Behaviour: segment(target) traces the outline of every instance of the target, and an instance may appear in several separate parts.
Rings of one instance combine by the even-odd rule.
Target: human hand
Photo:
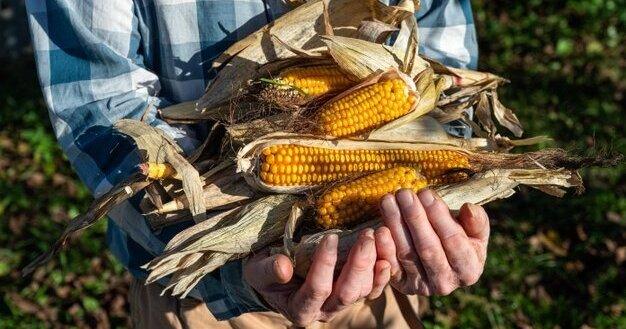
[[[350,251],[345,264],[336,280],[334,280],[335,267],[337,263],[337,254],[338,238],[336,234],[327,235],[317,247],[312,259],[306,278],[302,280],[293,276],[293,265],[287,256],[279,254],[271,256],[267,250],[251,257],[244,265],[244,278],[263,298],[268,304],[298,326],[306,326],[316,321],[328,321],[337,313],[363,298],[378,298],[389,281],[391,265],[385,260],[377,260],[373,229],[365,229],[359,236],[357,241]]]
[[[388,194],[382,199],[380,207],[385,226],[376,231],[376,243],[378,258],[386,260],[391,264],[391,285],[403,294],[438,295],[448,295],[457,288],[474,284],[483,272],[490,229],[488,216],[482,207],[470,204],[463,204],[457,219],[453,218],[447,206],[436,193],[430,190],[421,190],[417,196],[412,190],[399,190],[395,195]]]

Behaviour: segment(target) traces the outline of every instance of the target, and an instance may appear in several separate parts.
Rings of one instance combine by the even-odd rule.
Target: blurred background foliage
[[[475,286],[457,291],[450,296],[426,299],[421,311],[427,328],[465,327],[626,328],[626,167],[610,169],[590,169],[583,172],[587,190],[582,196],[568,195],[562,199],[551,198],[533,190],[523,189],[514,197],[487,206],[493,223],[488,262],[482,280]],[[21,279],[18,270],[53,242],[69,219],[86,209],[92,198],[76,177],[56,144],[37,83],[32,55],[26,53],[16,59],[0,59],[0,238],[0,328],[75,327],[125,327],[129,325],[126,297],[129,276],[106,250],[104,240],[105,222],[75,238],[70,248],[29,279]],[[473,2],[481,50],[480,69],[509,78],[512,83],[501,90],[503,103],[515,109],[526,128],[526,136],[545,134],[554,138],[557,146],[581,153],[615,151],[626,153],[624,94],[626,90],[626,54],[625,50],[626,0],[586,0],[509,2],[477,0]],[[0,19],[6,15],[6,1],[0,0]],[[0,29],[8,31],[5,23]]]

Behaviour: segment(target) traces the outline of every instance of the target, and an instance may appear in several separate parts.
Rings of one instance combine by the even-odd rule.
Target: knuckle
[[[442,243],[453,248],[456,247],[462,246],[467,238],[464,236],[463,231],[459,230],[455,230],[455,231],[442,239]]]
[[[446,286],[440,289],[442,290],[439,291],[439,295],[443,296],[447,296],[451,294],[451,293],[457,289],[451,286]]]
[[[309,316],[302,313],[297,313],[291,317],[291,321],[298,327],[306,327],[312,323],[312,321]]]
[[[312,288],[309,292],[307,297],[314,300],[324,300],[329,297],[331,293],[331,289],[320,287],[316,288]]]
[[[358,297],[351,293],[343,293],[338,296],[338,301],[340,305],[345,306],[349,306],[356,302],[356,301],[358,298]]]
[[[453,292],[458,286],[458,283],[456,283],[456,278],[450,278],[449,276],[445,276],[435,280],[433,286],[433,293],[437,295],[446,296]]]
[[[477,283],[480,278],[481,274],[482,274],[480,270],[472,270],[461,274],[459,278],[463,286],[469,286],[474,284]]]
[[[427,245],[429,246],[424,246],[419,249],[418,252],[420,259],[424,262],[432,262],[438,260],[439,260],[441,252],[440,251],[438,247],[431,245]]]
[[[441,282],[435,285],[434,294],[442,296],[446,296],[450,294],[455,290],[454,286],[447,282]]]
[[[360,273],[372,271],[372,265],[370,261],[365,259],[361,259],[361,260],[354,262],[352,266],[352,272]]]
[[[413,248],[407,247],[401,247],[403,248],[398,248],[397,253],[398,261],[403,262],[404,262],[408,261],[413,262],[417,259],[417,255]]]

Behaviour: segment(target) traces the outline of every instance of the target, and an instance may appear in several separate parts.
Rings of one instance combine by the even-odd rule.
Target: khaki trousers
[[[169,296],[159,296],[163,286],[156,284],[146,285],[141,281],[133,279],[130,286],[129,299],[131,310],[131,315],[134,327],[139,329],[148,328],[178,329],[187,328],[193,329],[202,328],[272,329],[277,328],[297,328],[280,314],[273,312],[267,312],[247,313],[225,321],[216,320],[203,302],[193,298],[180,299]],[[417,314],[417,297],[398,294],[388,286],[381,297],[372,301],[362,301],[339,313],[328,323],[317,322],[307,328],[331,328],[423,328]]]

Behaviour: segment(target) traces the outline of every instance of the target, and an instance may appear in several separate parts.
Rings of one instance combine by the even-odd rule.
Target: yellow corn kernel
[[[353,224],[366,217],[375,214],[378,202],[385,194],[394,192],[402,188],[407,188],[416,192],[428,185],[428,180],[415,169],[402,166],[380,171],[341,185],[333,187],[326,191],[319,199],[316,206],[317,214],[317,223],[326,229],[344,227]]]
[[[334,93],[342,91],[348,88],[354,84],[336,65],[318,65],[316,66],[309,66],[289,68],[283,71],[279,74],[278,81],[295,88],[301,91],[308,96],[317,96],[329,93]]]
[[[143,175],[144,175],[149,179],[157,180],[164,179],[172,177],[176,174],[176,170],[168,163],[154,163],[148,162],[150,163],[144,163],[139,165],[139,169]]]
[[[321,184],[359,175],[400,166],[417,167],[426,178],[435,178],[454,170],[471,169],[468,157],[464,154],[453,150],[415,150],[393,149],[379,149],[375,150],[361,149],[346,150],[284,144],[271,146],[263,150],[259,165],[259,175],[263,183],[274,186],[308,186]],[[296,173],[299,179],[297,180],[281,178],[292,174]],[[288,154],[290,150],[294,156],[283,156],[280,154]],[[273,174],[271,181],[267,174]]]
[[[368,86],[358,90],[344,97],[323,106],[317,113],[317,127],[320,133],[336,137],[353,136],[368,132],[409,112],[416,99],[409,87],[402,79],[396,78]]]

